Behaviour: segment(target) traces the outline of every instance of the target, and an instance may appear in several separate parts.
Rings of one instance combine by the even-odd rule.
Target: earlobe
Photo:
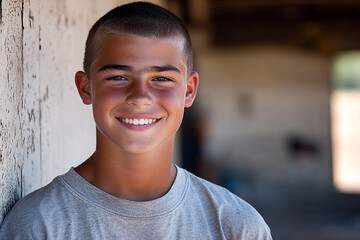
[[[86,73],[81,71],[78,71],[75,75],[75,83],[78,90],[78,92],[84,104],[88,105],[92,103],[91,96],[91,91],[90,82]]]
[[[195,99],[197,91],[199,79],[199,76],[197,72],[193,72],[188,79],[187,84],[187,88],[185,98],[185,106],[186,108],[191,107]]]

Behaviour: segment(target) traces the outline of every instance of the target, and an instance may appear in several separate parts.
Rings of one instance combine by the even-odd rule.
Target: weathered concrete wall
[[[23,72],[22,63],[23,59],[22,52],[22,1],[2,0],[2,8],[0,30],[0,107],[0,140],[1,138],[0,152],[0,219],[16,200],[20,199],[21,193],[22,175],[20,170],[23,163],[24,145],[21,128],[23,128],[22,119],[24,117],[23,110]]]
[[[48,183],[57,175],[65,172],[72,166],[76,166],[90,155],[94,149],[95,143],[95,128],[92,118],[91,107],[83,105],[77,94],[74,82],[74,75],[76,71],[82,69],[82,62],[85,40],[89,29],[96,19],[115,6],[129,1],[103,0],[52,0],[48,1],[32,0],[1,0],[0,45],[0,174],[0,224],[8,211],[17,200],[28,193]],[[161,5],[162,0],[152,1]]]

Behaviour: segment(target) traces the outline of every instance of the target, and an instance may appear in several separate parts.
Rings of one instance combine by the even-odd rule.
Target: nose
[[[134,81],[129,87],[128,91],[128,95],[126,99],[126,102],[133,107],[142,108],[150,106],[152,103],[152,99],[149,93],[148,87],[147,87],[145,82],[144,82],[140,80],[138,81]]]

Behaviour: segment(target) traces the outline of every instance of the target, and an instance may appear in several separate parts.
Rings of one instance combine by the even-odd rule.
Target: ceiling
[[[188,0],[170,0],[170,2],[177,2],[180,7],[181,16],[189,26],[204,27],[208,29],[211,33],[211,40],[214,45],[242,45],[262,43],[293,45],[304,48],[308,48],[323,51],[331,51],[360,49],[360,1],[340,0],[266,0],[199,0],[194,1]]]

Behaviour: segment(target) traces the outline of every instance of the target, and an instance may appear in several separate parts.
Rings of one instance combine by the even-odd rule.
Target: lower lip
[[[143,131],[148,129],[152,127],[158,123],[161,119],[157,119],[156,121],[151,123],[152,124],[136,125],[130,124],[123,121],[122,119],[118,118],[117,119],[118,121],[128,128],[132,130]]]

